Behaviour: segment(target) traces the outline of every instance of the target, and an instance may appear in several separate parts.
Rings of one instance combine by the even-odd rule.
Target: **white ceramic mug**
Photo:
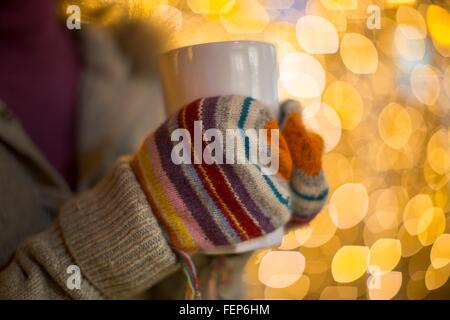
[[[160,71],[167,114],[169,115],[177,111],[183,106],[199,98],[223,95],[234,95],[249,96],[262,102],[273,111],[274,116],[278,116],[278,100],[277,83],[278,75],[276,53],[275,47],[269,43],[254,41],[228,41],[195,45],[172,50],[162,55],[160,61]],[[251,251],[263,247],[278,245],[282,239],[285,228],[281,227],[268,235],[232,246],[219,247],[206,254],[221,254]]]
[[[249,96],[261,101],[273,110],[274,114],[278,115],[278,101],[277,82],[278,76],[276,58],[276,50],[274,46],[268,43],[255,41],[225,41],[195,45],[172,50],[162,55],[160,61],[160,70],[167,113],[170,114],[176,111],[181,107],[199,98],[231,94],[245,96]]]

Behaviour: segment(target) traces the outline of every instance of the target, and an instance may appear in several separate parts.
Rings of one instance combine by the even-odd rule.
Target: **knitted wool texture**
[[[174,164],[171,159],[172,149],[179,141],[171,141],[171,133],[179,127],[190,131],[192,160],[194,156],[194,121],[202,121],[203,133],[208,129],[219,129],[225,138],[227,129],[278,129],[277,121],[272,118],[267,108],[253,98],[234,96],[225,96],[199,99],[182,108],[178,113],[170,117],[155,133],[148,136],[132,161],[132,165],[153,210],[173,246],[186,252],[207,251],[215,247],[226,246],[260,237],[285,224],[291,218],[290,205],[290,192],[287,178],[291,176],[292,162],[288,147],[281,134],[279,141],[280,168],[277,175],[263,175],[259,164],[205,164]],[[245,146],[245,135],[238,137]],[[208,144],[202,140],[202,151]],[[224,147],[224,159],[227,151]],[[272,138],[269,134],[268,141]]]
[[[325,203],[328,192],[328,186],[322,168],[321,161],[324,145],[322,138],[315,133],[307,130],[304,126],[301,115],[301,109],[299,103],[292,100],[288,100],[281,105],[281,117],[280,122],[282,129],[282,133],[288,145],[293,162],[292,176],[290,183],[292,198],[292,206],[293,216],[291,222],[298,224],[303,224],[309,222],[321,209]]]

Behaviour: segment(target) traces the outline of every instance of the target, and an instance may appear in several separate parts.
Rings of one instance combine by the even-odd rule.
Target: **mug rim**
[[[244,43],[249,44],[253,43],[255,44],[259,44],[271,47],[276,50],[275,46],[271,43],[263,41],[255,40],[226,40],[224,41],[219,41],[202,43],[184,46],[172,49],[169,50],[162,53],[161,52],[161,56],[166,55],[172,53],[176,51],[186,50],[190,48],[192,48],[192,49],[201,47],[209,45],[224,45],[239,44]]]

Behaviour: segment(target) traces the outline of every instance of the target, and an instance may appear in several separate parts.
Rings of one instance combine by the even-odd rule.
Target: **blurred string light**
[[[363,101],[359,93],[351,84],[341,81],[335,81],[328,86],[323,96],[323,101],[332,107],[338,114],[342,124],[342,128],[349,130],[354,129],[360,122],[363,116]]]
[[[259,280],[267,286],[274,288],[285,288],[295,283],[302,275],[305,267],[305,258],[300,252],[294,251],[269,251],[261,260],[258,272]]]
[[[348,183],[342,185],[335,190],[329,201],[329,209],[333,223],[338,227],[342,229],[350,228],[362,221],[368,210],[368,195],[365,185],[358,183]]]
[[[401,288],[403,279],[402,273],[397,271],[392,271],[376,276],[379,277],[375,280],[380,284],[377,286],[370,287],[368,291],[368,298],[372,300],[389,300],[395,297]]]
[[[351,71],[356,74],[371,74],[376,72],[378,64],[378,54],[376,48],[370,39],[358,33],[346,33],[341,42],[340,55],[345,66]]]
[[[312,103],[303,109],[303,117],[305,124],[308,129],[313,131],[319,133],[323,139],[325,143],[325,151],[328,152],[332,150],[339,143],[341,136],[341,132],[342,124],[338,114],[335,110],[328,105],[324,103],[316,102],[317,103]]]
[[[232,9],[235,4],[236,0],[187,0],[187,4],[191,10],[195,13],[200,14],[226,14]]]
[[[433,267],[437,269],[447,266],[450,262],[450,234],[441,234],[436,240],[433,245],[430,256],[431,262]]]
[[[325,74],[322,65],[313,57],[304,53],[295,52],[286,55],[281,62],[280,71],[280,76],[281,82],[288,92],[293,96],[299,98],[313,98],[321,95],[325,86]]]
[[[384,273],[392,270],[396,267],[399,262],[401,258],[401,242],[397,239],[386,239],[380,238],[370,247],[369,264],[371,266],[375,266],[380,271]]]
[[[290,230],[277,248],[257,250],[251,254],[242,272],[245,298],[292,299],[424,299],[428,297],[450,298],[450,127],[450,17],[448,1],[386,0],[103,0],[91,1],[79,0],[86,22],[114,23],[124,16],[156,22],[169,34],[166,49],[201,43],[244,39],[270,42],[277,48],[279,68],[279,98],[293,98],[301,101],[305,126],[321,134],[325,142],[323,165],[330,185],[330,195],[327,203],[315,219],[306,226]],[[367,29],[368,5],[376,5],[381,11],[380,29]]]
[[[363,276],[366,272],[368,267],[369,253],[370,253],[369,248],[364,246],[343,246],[338,250],[333,258],[332,263],[332,272],[334,280],[340,283],[350,283],[358,279]]]
[[[312,15],[307,15],[302,17],[298,20],[296,28],[297,30],[297,39],[302,48],[309,54],[331,54],[337,52],[339,45],[339,41],[337,32],[332,23],[323,17]]]

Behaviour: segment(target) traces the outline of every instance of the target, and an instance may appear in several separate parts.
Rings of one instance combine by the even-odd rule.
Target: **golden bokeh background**
[[[242,280],[245,285],[245,297],[251,299],[401,299],[450,298],[450,181],[450,1],[376,0],[111,0],[79,1],[84,9],[93,11],[106,4],[112,7],[102,17],[102,23],[111,23],[124,16],[154,21],[165,29],[168,38],[164,50],[188,45],[217,41],[244,39],[271,42],[277,47],[279,66],[279,99],[293,98],[301,101],[306,125],[323,136],[326,146],[323,163],[330,186],[330,195],[324,209],[309,225],[287,233],[280,247],[255,251],[246,264]]]

